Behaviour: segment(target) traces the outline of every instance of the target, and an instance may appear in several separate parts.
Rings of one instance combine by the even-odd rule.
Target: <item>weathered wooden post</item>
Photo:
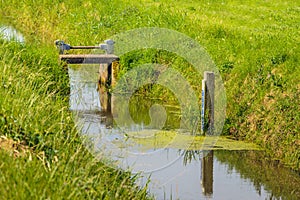
[[[204,78],[202,81],[202,99],[201,104],[202,102],[201,109],[201,129],[202,135],[205,135],[207,132],[210,136],[214,134],[214,104],[215,76],[214,72],[205,71],[204,74]],[[213,151],[204,151],[202,160],[201,175],[202,176],[201,180],[203,192],[205,196],[211,196],[213,193]]]
[[[206,82],[204,78],[202,81],[202,90],[201,105],[201,134],[204,135],[205,133],[205,106],[206,100],[205,102],[206,90]]]
[[[202,80],[202,94],[201,123],[201,131],[204,136],[206,132],[210,135],[214,135],[214,104],[215,76],[214,72],[205,71],[204,74],[204,80]],[[208,127],[205,126],[209,125],[208,126]]]
[[[117,74],[118,68],[117,70],[118,64],[118,60],[116,60],[109,63],[101,63],[99,69],[99,80],[98,89],[101,95],[100,96],[100,102],[103,110],[107,112],[108,114],[112,114],[113,106],[113,99],[111,91],[112,87],[115,83],[115,78]],[[106,49],[106,53],[109,54],[113,54],[114,52],[114,41],[110,40],[106,40],[105,43],[106,43],[104,47]]]

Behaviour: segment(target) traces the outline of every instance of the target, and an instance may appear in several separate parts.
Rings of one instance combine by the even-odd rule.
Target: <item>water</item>
[[[154,195],[156,199],[279,199],[300,199],[300,179],[299,175],[265,159],[263,152],[255,151],[206,151],[169,148],[167,143],[163,149],[159,144],[163,142],[159,139],[155,140],[155,135],[159,131],[155,129],[149,129],[147,125],[152,120],[147,111],[153,103],[139,99],[133,101],[133,106],[137,105],[130,111],[136,123],[130,125],[125,129],[118,128],[114,123],[113,116],[110,109],[104,109],[101,103],[97,89],[98,71],[98,65],[82,67],[69,68],[70,82],[71,86],[70,107],[76,114],[78,127],[87,139],[87,146],[96,156],[107,161],[111,165],[140,174],[136,184],[143,186],[150,180],[148,185],[150,194]],[[168,118],[178,119],[177,109],[167,110]],[[176,121],[168,119],[166,127],[177,126]],[[152,137],[153,144],[146,144]],[[134,133],[142,133],[142,138],[138,135]]]
[[[4,38],[2,39],[9,41],[14,41],[22,43],[26,42],[25,41],[25,40],[23,36],[20,32],[13,28],[14,27],[2,25],[0,23],[0,38]]]

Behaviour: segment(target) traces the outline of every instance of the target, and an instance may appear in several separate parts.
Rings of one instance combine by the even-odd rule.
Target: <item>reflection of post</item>
[[[205,196],[211,196],[213,193],[213,151],[208,151],[203,153],[204,154],[202,160],[202,170],[201,174],[202,180],[201,178],[202,184],[202,189]]]
[[[104,114],[105,112],[106,118],[107,116],[107,121],[106,125],[108,126],[112,126],[112,122],[113,122],[112,118],[113,104],[113,95],[111,91],[111,87],[115,84],[115,80],[116,74],[118,70],[117,68],[118,66],[118,61],[107,64],[100,64],[99,73],[99,80],[98,89],[100,97],[101,109]]]
[[[99,91],[101,107],[102,111],[106,112],[107,111],[111,108],[110,103],[111,103],[108,86],[110,85],[111,75],[111,70],[109,70],[107,69],[111,67],[111,65],[105,64],[100,64],[99,73],[99,80],[98,91]]]
[[[105,116],[104,122],[103,120],[102,122],[104,125],[105,123],[106,128],[112,128],[113,126],[113,119],[112,112],[108,111],[106,112],[101,112],[101,115],[104,116]]]

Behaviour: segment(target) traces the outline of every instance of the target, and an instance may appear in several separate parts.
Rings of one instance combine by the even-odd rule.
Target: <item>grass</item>
[[[97,44],[117,33],[140,27],[162,27],[176,30],[190,36],[201,44],[211,56],[220,71],[225,84],[227,99],[226,123],[224,129],[224,134],[233,136],[239,139],[254,142],[264,148],[269,155],[295,170],[300,171],[300,127],[299,123],[300,115],[300,69],[299,65],[300,47],[299,25],[300,17],[300,4],[296,1],[260,1],[250,0],[246,2],[235,0],[213,1],[207,0],[195,1],[168,1],[142,0],[138,2],[126,1],[89,0],[68,2],[59,0],[46,0],[41,3],[25,0],[21,1],[9,0],[1,2],[0,11],[3,22],[11,24],[25,35],[26,43],[34,45],[32,49],[23,48],[16,50],[1,52],[1,59],[5,58],[6,67],[0,69],[12,70],[10,66],[16,64],[20,66],[7,74],[3,72],[2,78],[9,90],[1,89],[1,116],[5,123],[1,122],[1,134],[5,134],[16,139],[24,139],[31,146],[41,150],[50,149],[47,155],[56,155],[56,150],[64,139],[55,137],[58,135],[72,140],[68,134],[72,127],[72,119],[67,109],[67,97],[68,85],[64,72],[56,64],[57,53],[52,41],[62,39],[71,44],[78,45],[86,45]],[[172,67],[184,69],[186,65],[184,61],[166,53],[146,52],[139,56],[139,62],[134,59],[138,53],[134,52],[130,55],[124,56],[123,73],[132,67],[153,60],[169,65],[175,61]],[[201,91],[196,81],[200,78],[192,71],[188,71],[185,75],[196,90]],[[164,98],[165,90],[158,88],[155,92]],[[29,77],[29,86],[24,88],[25,77]],[[43,113],[52,114],[43,117]]]
[[[0,45],[1,65],[0,80],[2,89],[0,91],[0,133],[1,137],[0,160],[0,186],[1,199],[118,199],[147,199],[147,191],[134,185],[135,178],[128,172],[122,171],[103,164],[95,158],[91,154],[82,143],[83,139],[79,137],[74,125],[73,118],[68,107],[69,86],[67,73],[58,63],[53,52],[42,51],[38,48],[29,44],[25,46],[15,43],[7,43],[2,41]],[[8,138],[12,138],[16,142],[13,142]]]
[[[102,164],[95,160],[91,160],[91,156],[85,156],[85,152],[82,148],[70,155],[60,156],[58,161],[49,165],[45,165],[38,156],[32,156],[30,160],[28,156],[24,157],[15,158],[3,151],[0,151],[1,164],[0,169],[1,192],[2,194],[1,199],[75,199],[129,199],[145,199],[146,194],[146,190],[139,190],[133,183],[130,174],[122,171],[117,171]],[[69,146],[64,148],[72,149]]]

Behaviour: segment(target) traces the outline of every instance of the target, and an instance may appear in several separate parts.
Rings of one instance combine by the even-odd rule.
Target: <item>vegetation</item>
[[[49,198],[58,199],[88,198],[93,199],[146,199],[147,195],[146,189],[140,189],[133,184],[135,179],[131,174],[105,165],[92,156],[83,144],[75,128],[72,116],[68,107],[69,86],[67,72],[57,63],[56,52],[43,50],[29,44],[25,46],[15,43],[8,43],[1,41],[0,46],[0,81],[1,85],[0,96],[0,161],[0,185],[1,199],[45,199]],[[8,142],[9,138],[13,139],[17,142]]]
[[[28,157],[12,159],[0,151],[1,158],[10,162],[12,166],[7,166],[7,162],[0,164],[2,184],[6,181],[23,181],[29,185],[31,179],[44,181],[43,187],[36,184],[29,188],[28,195],[35,195],[35,190],[44,195],[53,194],[65,185],[69,186],[64,194],[78,196],[89,194],[91,198],[103,187],[106,196],[117,195],[145,197],[145,191],[131,190],[129,175],[109,170],[99,170],[108,168],[97,162],[86,161],[92,158],[80,145],[68,108],[68,79],[65,72],[57,63],[57,53],[52,41],[62,39],[69,43],[79,45],[88,45],[100,43],[113,35],[130,29],[142,27],[163,27],[179,31],[198,41],[209,53],[220,71],[225,84],[227,95],[227,115],[224,134],[233,136],[238,139],[252,141],[264,148],[272,158],[278,160],[293,169],[300,171],[300,69],[299,65],[300,49],[299,23],[300,19],[300,5],[298,1],[249,1],[227,0],[221,1],[203,0],[195,2],[191,1],[142,0],[138,2],[126,0],[122,1],[94,0],[77,1],[45,0],[41,2],[25,0],[2,0],[0,5],[1,21],[12,25],[23,33],[26,39],[26,46],[14,44],[2,44],[1,53],[1,61],[0,134],[22,141],[37,153],[44,152],[43,162],[37,162],[38,156],[28,163]],[[180,58],[168,58],[168,54],[147,51],[139,55],[139,62],[134,59],[138,53],[134,53],[123,58],[123,72],[141,63],[146,63],[150,60],[168,63],[176,61],[173,67],[186,66]],[[197,77],[192,71],[188,71],[185,75],[199,92]],[[6,179],[13,170],[17,175],[28,174],[28,178],[11,180]],[[110,187],[109,177],[112,173],[115,178],[114,187]],[[54,188],[44,187],[46,183],[55,183]],[[41,172],[35,176],[29,170]],[[0,187],[4,194],[8,187]],[[96,187],[93,180],[97,180]],[[80,159],[86,160],[80,163]],[[54,162],[56,156],[58,161]]]
[[[152,149],[171,148],[175,148],[175,149],[200,151],[201,150],[229,150],[233,151],[246,150],[262,150],[258,146],[254,144],[241,141],[236,141],[223,136],[213,136],[209,137],[201,136],[193,136],[185,134],[180,134],[176,132],[172,131],[143,130],[138,132],[132,131],[126,133],[127,143],[131,142],[134,144],[142,144],[137,148],[142,152],[146,152]],[[122,141],[117,141],[113,144],[120,146],[124,145]]]

